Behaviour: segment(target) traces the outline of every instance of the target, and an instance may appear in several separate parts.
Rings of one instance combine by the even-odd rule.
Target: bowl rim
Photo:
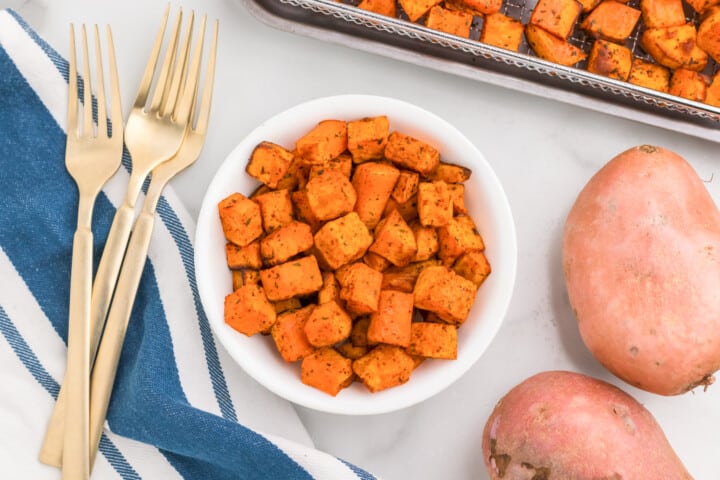
[[[249,376],[275,394],[301,406],[329,413],[349,415],[366,415],[386,413],[415,405],[441,392],[467,372],[485,352],[497,334],[506,316],[515,287],[517,264],[517,241],[515,224],[507,196],[491,165],[473,143],[455,127],[441,117],[418,106],[398,99],[374,95],[348,94],[315,98],[301,103],[273,115],[244,136],[218,167],[203,197],[196,224],[194,261],[197,286],[202,305],[214,334],[231,357]],[[361,112],[375,112],[387,115],[392,126],[394,118],[403,117],[401,123],[433,124],[437,129],[429,132],[421,128],[417,130],[434,135],[441,129],[441,137],[450,139],[457,148],[473,155],[472,164],[462,159],[456,163],[473,167],[474,175],[482,174],[482,184],[489,187],[493,194],[482,192],[492,199],[492,208],[487,209],[497,219],[502,219],[502,277],[495,296],[491,297],[493,309],[499,318],[491,324],[479,346],[471,352],[458,352],[458,358],[439,380],[425,382],[428,386],[413,389],[415,395],[405,394],[399,389],[413,384],[412,379],[403,385],[372,394],[363,388],[367,400],[346,402],[343,397],[344,390],[335,398],[301,383],[298,373],[295,385],[288,385],[274,380],[267,370],[243,354],[230,337],[240,336],[248,340],[258,340],[243,336],[225,324],[222,312],[218,315],[217,306],[210,303],[217,293],[212,291],[210,282],[203,281],[210,273],[209,254],[213,219],[217,225],[217,202],[229,193],[222,194],[220,185],[227,183],[230,173],[239,171],[255,183],[244,171],[248,156],[244,155],[262,140],[277,141],[264,136],[266,131],[276,129],[285,123],[303,118],[310,128],[322,120],[333,118],[349,120],[373,115]],[[338,115],[327,114],[336,110]],[[223,292],[223,297],[230,292]],[[251,192],[240,192],[247,195]]]

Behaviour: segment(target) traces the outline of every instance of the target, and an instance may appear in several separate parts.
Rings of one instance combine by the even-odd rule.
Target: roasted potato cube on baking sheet
[[[461,324],[466,320],[475,298],[476,290],[475,284],[457,274],[446,266],[429,266],[420,272],[414,287],[414,303],[417,308],[434,312],[440,318],[448,323]]]
[[[329,170],[320,175],[313,178],[307,183],[306,188],[308,204],[314,218],[323,221],[335,219],[352,211],[355,206],[357,195],[355,189],[348,178],[340,172]]]
[[[439,323],[416,322],[412,324],[410,335],[410,339],[407,350],[408,354],[430,358],[453,360],[457,358],[457,329],[455,325]]]
[[[420,223],[424,226],[440,227],[445,225],[451,221],[453,211],[451,197],[447,184],[442,181],[434,181],[432,182],[421,182],[418,187],[418,212]]]
[[[525,33],[528,43],[534,51],[538,57],[551,62],[566,66],[572,66],[586,58],[587,54],[579,48],[533,24],[528,24],[525,28]]]
[[[263,228],[266,233],[269,233],[276,229],[288,224],[293,221],[293,208],[289,190],[283,189],[268,192],[256,196],[252,199],[259,205],[262,218]]]
[[[427,16],[426,23],[427,27],[464,38],[469,38],[471,26],[473,19],[473,15],[464,11],[456,10],[449,10],[438,5],[431,8]]]
[[[243,268],[260,269],[262,266],[262,261],[260,253],[260,242],[256,240],[243,247],[240,247],[230,242],[226,244],[226,255],[228,267],[231,269],[239,269]]]
[[[237,331],[247,336],[251,336],[266,330],[272,326],[276,320],[276,313],[274,308],[268,300],[262,287],[256,284],[249,284],[241,287],[225,297],[224,304],[224,321],[231,327]]]
[[[682,0],[640,0],[640,5],[643,21],[647,28],[659,28],[685,25],[686,21],[685,15],[683,9]]]
[[[674,71],[671,76],[670,83],[669,93],[678,96],[691,100],[701,102],[705,101],[707,86],[707,78],[703,74],[693,71],[681,68]]]
[[[370,252],[380,255],[390,261],[393,265],[400,266],[408,265],[417,252],[417,247],[414,234],[397,210],[394,210],[379,223],[375,230],[375,240],[369,248]]]
[[[220,219],[224,234],[227,240],[241,247],[247,245],[260,236],[263,232],[260,208],[254,201],[247,198],[239,193],[234,193],[219,202],[218,207]]]
[[[628,81],[633,84],[663,92],[667,92],[669,88],[669,83],[670,73],[668,69],[660,65],[645,61],[636,57],[633,60]]]
[[[301,364],[301,380],[304,384],[318,389],[330,395],[335,396],[344,388],[351,384],[353,378],[352,361],[339,353],[334,349],[330,347],[326,347],[318,350],[307,356],[303,360]]]
[[[353,370],[370,392],[376,392],[405,383],[409,380],[411,374],[415,367],[415,363],[412,357],[402,348],[390,345],[380,345],[352,363]]]
[[[717,62],[720,61],[720,8],[716,7],[710,10],[699,25],[697,32],[697,45],[709,55]]]
[[[389,164],[374,162],[365,162],[356,167],[352,177],[352,185],[355,190],[357,197],[354,209],[363,223],[370,229],[374,228],[382,217],[385,208],[400,175],[400,170]]]
[[[412,259],[412,262],[418,262],[430,259],[435,256],[439,249],[438,235],[436,229],[432,227],[425,227],[418,223],[411,225],[417,247],[416,253]]]
[[[446,8],[456,10],[465,11],[477,15],[488,15],[499,12],[502,6],[502,0],[446,0],[445,2]]]
[[[379,299],[383,278],[383,274],[373,269],[361,262],[356,262],[349,266],[345,274],[337,277],[341,286],[340,293],[340,298],[345,301],[347,310],[359,314],[367,314],[377,311]]]
[[[284,262],[293,257],[310,249],[314,245],[313,235],[309,225],[301,222],[294,221],[276,230],[260,240],[260,255],[264,263],[269,266],[276,265]]]
[[[370,342],[389,344],[403,347],[407,347],[410,342],[413,311],[413,294],[390,290],[381,290],[379,299],[378,310],[371,315],[367,335]]]
[[[716,5],[720,4],[720,0],[687,0],[687,3],[698,13],[703,14],[711,8]]]
[[[574,28],[582,8],[581,4],[574,0],[538,0],[530,19],[530,24],[534,25],[541,28],[555,36],[567,41]]]
[[[416,138],[397,132],[393,132],[389,136],[385,151],[386,158],[402,168],[409,169],[417,172],[424,176],[429,175],[438,166],[440,159],[439,151],[430,145]]]
[[[296,151],[305,163],[311,165],[322,165],[343,153],[347,148],[347,122],[339,120],[325,120],[320,122],[312,130],[296,141]]]
[[[312,254],[305,257],[291,260],[285,263],[260,271],[260,276],[262,284],[268,298],[273,301],[284,300],[297,296],[306,295],[318,291],[322,286],[322,277],[316,259]]]
[[[399,2],[410,21],[415,22],[428,12],[432,7],[441,3],[441,0],[399,0]]]
[[[521,43],[524,27],[520,21],[500,13],[493,13],[485,16],[481,34],[479,40],[484,43],[501,48],[514,51],[518,51]]]
[[[241,287],[245,285],[256,285],[260,283],[259,271],[256,270],[243,268],[244,269],[232,270],[232,287],[234,291]]]
[[[253,151],[247,166],[246,171],[249,175],[271,188],[276,188],[279,182],[285,175],[294,157],[292,153],[284,148],[271,142],[263,141]]]
[[[296,361],[312,353],[315,349],[309,342],[305,334],[304,327],[307,320],[316,306],[310,304],[309,306],[280,314],[271,329],[270,332],[279,353],[286,362],[291,363]]]
[[[658,63],[671,69],[684,68],[702,72],[707,63],[707,54],[696,45],[696,37],[697,33],[694,25],[689,23],[685,25],[661,28],[646,28],[640,38],[640,46]]]
[[[591,36],[598,38],[620,43],[624,42],[632,33],[641,15],[640,11],[624,4],[613,0],[608,0],[601,3],[585,18],[581,24],[581,28]]]
[[[420,272],[424,269],[430,266],[439,265],[440,262],[436,259],[432,259],[407,265],[403,267],[391,267],[383,272],[382,289],[396,290],[404,292],[412,292]]]
[[[349,337],[352,327],[352,320],[345,310],[335,301],[330,301],[319,305],[313,310],[304,325],[305,333],[308,340],[313,346],[318,347],[330,346],[343,341]]]
[[[467,252],[460,256],[452,267],[454,271],[463,277],[471,281],[478,287],[480,286],[491,273],[491,267],[483,252],[478,250],[476,250]]]
[[[327,222],[314,236],[315,246],[322,263],[330,269],[334,270],[363,256],[373,241],[373,237],[356,212],[351,212],[341,218]]]
[[[720,107],[720,72],[714,75],[710,84],[707,88],[706,93],[705,99],[705,103],[716,107]]]
[[[632,62],[632,52],[626,46],[599,39],[593,43],[588,60],[587,69],[590,72],[616,79],[626,81],[630,73]]]
[[[397,11],[396,4],[395,0],[363,0],[358,4],[358,8],[365,10],[374,12],[383,15],[390,17],[397,17]]]
[[[379,116],[375,117],[369,117],[358,120],[348,122],[348,148],[355,163],[361,163],[370,160],[379,160],[383,158],[385,148],[389,134],[389,119],[385,116]]]

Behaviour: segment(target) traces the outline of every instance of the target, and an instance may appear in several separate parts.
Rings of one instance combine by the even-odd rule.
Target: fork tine
[[[82,24],[82,39],[83,59],[84,63],[83,70],[83,112],[84,116],[83,129],[83,136],[93,137],[93,116],[92,93],[92,84],[90,72],[90,68],[89,53],[87,39],[86,25]]]
[[[217,43],[219,24],[218,20],[215,20],[214,25],[206,74],[203,86],[203,92],[202,96],[196,124],[194,131],[201,134],[206,134],[208,126],[211,107],[215,72],[215,66],[217,47]]]
[[[164,13],[163,20],[155,41],[151,54],[145,69],[134,105],[134,108],[144,108],[146,104],[152,82],[157,64],[169,16],[170,9],[170,5],[168,4]]]
[[[95,24],[94,27],[96,62],[97,79],[96,96],[98,108],[97,109],[97,120],[98,128],[97,135],[100,137],[107,137],[107,117],[103,66],[101,49],[99,31],[97,24]]]
[[[70,43],[69,62],[68,111],[67,124],[66,128],[68,136],[72,134],[77,138],[78,132],[78,93],[77,70],[76,50],[74,26],[70,24]]]
[[[152,110],[158,110],[163,101],[167,96],[169,91],[170,77],[170,72],[175,59],[181,26],[182,20],[182,9],[178,13],[170,38],[170,42],[166,50],[161,69],[152,98],[150,108]]]
[[[178,92],[184,80],[187,62],[188,61],[190,44],[192,39],[192,33],[195,13],[191,10],[184,38],[181,44],[181,49],[177,54],[171,80],[170,87],[164,96],[160,112],[163,116],[168,114],[177,101]]]
[[[110,117],[112,133],[112,137],[122,141],[123,125],[122,106],[118,73],[115,54],[114,44],[110,25],[107,25],[107,47],[109,60],[110,76],[110,85],[111,108]]]
[[[204,15],[200,26],[197,43],[194,47],[192,62],[187,73],[187,78],[182,90],[181,96],[175,105],[173,116],[176,120],[183,122],[187,119],[190,113],[196,92],[201,64],[201,60],[205,34],[207,16]]]

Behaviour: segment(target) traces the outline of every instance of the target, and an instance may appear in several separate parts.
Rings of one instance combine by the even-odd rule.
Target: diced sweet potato
[[[314,245],[313,235],[309,225],[301,222],[294,221],[269,234],[260,241],[260,254],[263,260],[266,265],[277,265],[286,261],[297,254],[304,252],[310,249]]]
[[[439,251],[438,235],[436,229],[432,227],[425,227],[417,223],[411,226],[415,239],[417,247],[417,251],[411,262],[418,262],[430,259]]]
[[[485,248],[483,240],[470,216],[459,216],[452,218],[448,225],[438,229],[439,249],[439,257],[445,265],[451,265],[460,256],[466,252],[476,250],[481,251]]]
[[[324,120],[302,137],[296,141],[296,150],[306,164],[315,165],[324,164],[343,153],[347,148],[347,122],[338,120]]]
[[[391,165],[373,162],[366,162],[356,167],[352,179],[352,183],[357,195],[357,200],[354,208],[362,222],[369,228],[373,228],[377,225],[400,174],[399,170]]]
[[[669,93],[678,96],[691,100],[701,102],[705,99],[707,87],[706,78],[703,74],[682,68],[674,71],[670,80],[670,84]]]
[[[219,202],[218,207],[221,222],[224,233],[227,240],[241,247],[247,245],[260,236],[263,232],[260,208],[254,201],[247,198],[239,193],[234,193]]]
[[[442,0],[399,0],[399,2],[410,21],[415,22],[424,15],[435,5],[439,4]]]
[[[347,154],[341,154],[341,155],[329,161],[323,165],[315,165],[311,166],[308,177],[308,181],[329,171],[337,171],[344,175],[348,179],[352,172],[353,161],[351,156]]]
[[[628,6],[620,2],[614,1],[604,1],[597,6],[583,21],[580,26],[588,34],[593,37],[620,43],[625,41],[631,34],[635,27],[641,15],[641,11]]]
[[[383,274],[374,270],[361,262],[356,262],[351,265],[344,276],[339,276],[338,280],[341,286],[340,294],[340,298],[346,301],[346,308],[350,311],[360,314],[364,314],[371,313],[377,310],[380,292],[383,278]]]
[[[406,347],[409,345],[413,312],[413,294],[390,290],[382,290],[379,297],[378,310],[371,315],[367,335],[369,341]]]
[[[228,267],[232,269],[239,269],[243,268],[260,269],[262,266],[262,262],[260,254],[260,246],[259,241],[254,241],[244,247],[240,247],[232,243],[226,243],[226,255]]]
[[[370,160],[377,160],[382,159],[389,134],[389,122],[388,117],[384,116],[370,117],[348,122],[348,148],[355,163],[361,163]]]
[[[482,284],[491,272],[491,267],[487,259],[482,251],[475,250],[475,251],[466,252],[459,258],[458,258],[453,267],[454,271],[463,277],[471,281],[478,287]]]
[[[303,190],[301,191],[296,191],[291,193],[291,198],[294,208],[294,213],[297,218],[310,226],[312,231],[315,232],[321,227],[322,222],[314,216],[308,200],[307,192]]]
[[[354,322],[351,332],[350,339],[353,346],[358,347],[365,347],[372,346],[368,340],[367,336],[367,332],[369,327],[370,317],[361,317]]]
[[[303,258],[297,259],[260,271],[260,275],[262,283],[268,298],[273,301],[283,300],[297,296],[306,295],[318,291],[322,285],[322,277],[316,259],[312,254]]]
[[[465,207],[465,189],[463,184],[448,184],[448,189],[450,194],[453,207],[453,214],[455,215],[468,214],[467,210]]]
[[[289,223],[293,220],[293,210],[289,190],[284,189],[272,191],[258,195],[253,198],[255,202],[259,205],[261,214],[264,231],[268,233]]]
[[[534,51],[538,57],[565,66],[572,66],[585,59],[588,55],[579,48],[533,24],[528,24],[525,28],[525,32],[528,43]]]
[[[709,11],[700,24],[697,31],[697,45],[709,55],[717,62],[720,62],[720,8],[714,8]]]
[[[434,181],[432,182],[421,182],[418,187],[418,212],[420,223],[424,226],[440,227],[448,224],[452,217],[453,212],[450,194],[446,183],[442,181]]]
[[[232,286],[234,291],[241,287],[245,285],[256,285],[260,283],[260,278],[258,270],[246,269],[241,269],[237,270],[232,270]]]
[[[358,8],[365,10],[374,12],[383,15],[390,17],[396,17],[397,13],[396,3],[395,0],[363,0],[358,4]]]
[[[355,207],[357,196],[354,188],[349,179],[340,172],[329,170],[320,175],[313,178],[306,184],[307,198],[309,207],[314,217],[321,221],[332,220],[348,213]]]
[[[711,82],[706,91],[705,103],[716,107],[720,107],[720,73],[716,73],[713,77]]]
[[[315,235],[314,240],[316,249],[323,263],[333,270],[362,257],[373,242],[373,238],[369,231],[356,212],[351,212],[340,218],[327,222]]]
[[[408,381],[415,366],[414,360],[402,348],[389,345],[379,345],[364,356],[352,362],[352,369],[370,391],[375,392],[379,391],[402,384]]]
[[[640,38],[640,46],[658,63],[672,69],[685,68],[697,71],[702,71],[707,63],[707,55],[696,45],[696,30],[693,24],[684,24],[686,25],[660,28],[646,28]]]
[[[627,47],[601,39],[598,39],[593,43],[588,60],[587,70],[593,73],[624,81],[629,77],[632,63],[632,52]]]
[[[586,13],[590,12],[596,8],[599,3],[603,0],[578,0],[582,7],[582,13]]]
[[[334,274],[330,272],[322,272],[323,284],[318,293],[318,304],[323,304],[331,301],[335,301],[339,300],[339,294],[340,288]]]
[[[698,13],[703,14],[707,11],[714,6],[719,4],[720,0],[687,0],[687,3]]]
[[[458,183],[462,183],[466,181],[470,178],[472,171],[468,168],[457,165],[440,162],[437,167],[428,177],[429,180],[434,181],[442,181],[448,184]]]
[[[667,92],[669,88],[669,80],[670,74],[668,68],[656,64],[644,61],[638,58],[634,58],[628,80],[632,84],[652,89],[663,92]]]
[[[436,168],[439,163],[440,157],[438,150],[426,143],[410,136],[397,132],[392,132],[389,137],[385,152],[385,157],[400,167],[419,172],[422,175],[428,175]]]
[[[444,266],[429,266],[420,272],[414,288],[414,303],[416,308],[427,310],[435,313],[442,319],[450,323],[461,324],[466,320],[474,301],[476,290],[476,285]]]
[[[522,23],[518,20],[500,13],[493,13],[485,16],[483,27],[480,38],[480,41],[487,44],[513,51],[518,51],[521,44],[524,27]]]
[[[279,353],[286,362],[291,363],[296,361],[310,354],[314,351],[314,347],[310,344],[305,334],[304,327],[305,323],[314,309],[314,304],[309,306],[296,310],[283,313],[279,315],[270,332]]]
[[[289,151],[282,147],[273,143],[264,141],[257,145],[253,151],[247,166],[246,171],[249,175],[271,188],[276,188],[279,182],[286,173],[293,159],[293,154]]]
[[[457,358],[457,329],[455,325],[436,323],[417,322],[412,324],[410,339],[407,351],[410,354],[430,358],[453,360]]]
[[[330,346],[340,342],[348,338],[352,328],[352,320],[348,314],[338,305],[336,301],[330,301],[319,305],[312,312],[305,324],[305,333],[309,341],[313,346],[318,347]]]
[[[382,272],[388,268],[391,264],[390,261],[379,255],[373,252],[369,251],[363,256],[363,262],[370,267],[377,271]]]
[[[284,312],[298,309],[302,308],[302,304],[298,298],[290,298],[290,299],[273,302],[271,302],[277,314],[283,313]]]
[[[346,342],[336,347],[336,349],[340,354],[349,359],[355,360],[365,355],[368,351],[368,346],[356,346],[351,343],[353,342]]]
[[[582,5],[575,0],[538,0],[536,5],[530,18],[530,24],[534,25],[563,40],[567,40],[575,25],[575,23],[582,9]]]
[[[398,290],[404,292],[412,292],[414,288],[417,279],[421,271],[425,268],[432,265],[440,265],[438,260],[433,259],[421,262],[413,263],[403,267],[389,267],[383,274],[382,289]]]
[[[647,28],[659,28],[685,25],[686,21],[681,0],[640,0],[640,6],[644,23]]]
[[[413,232],[398,212],[394,209],[389,215],[382,220],[375,230],[375,240],[369,248],[370,251],[382,256],[397,266],[403,266],[408,264],[412,259],[417,251],[417,247]]]
[[[237,289],[233,292],[225,297],[224,304],[224,320],[230,327],[247,336],[251,336],[269,328],[276,322],[276,314],[274,309],[268,300],[261,286],[254,284],[248,284]]]
[[[344,388],[351,384],[353,376],[352,363],[350,359],[344,357],[333,348],[327,347],[318,350],[304,358],[301,364],[301,380],[304,384],[318,389],[330,395],[335,396]]]
[[[473,14],[458,10],[449,10],[437,5],[431,8],[427,16],[426,23],[427,27],[465,38],[469,38],[470,34],[470,30],[473,18]]]
[[[446,8],[464,11],[477,15],[489,15],[500,11],[502,4],[502,0],[446,0],[445,4]]]
[[[399,203],[392,197],[388,199],[382,217],[387,216],[391,211],[396,210],[398,211],[406,222],[411,222],[418,218],[417,197],[417,193],[404,203]]]
[[[405,170],[401,170],[399,174],[393,190],[391,196],[396,202],[401,203],[407,202],[411,198],[417,193],[417,187],[419,183],[419,175],[418,173]]]

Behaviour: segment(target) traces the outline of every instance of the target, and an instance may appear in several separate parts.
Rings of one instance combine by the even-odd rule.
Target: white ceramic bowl
[[[374,96],[344,95],[318,99],[296,106],[269,119],[254,130],[236,147],[219,168],[204,197],[197,224],[195,262],[199,291],[209,322],[220,341],[239,365],[254,379],[276,394],[294,403],[325,412],[356,415],[385,413],[421,402],[449,386],[473,365],[490,344],[504,319],[514,286],[517,256],[516,235],[511,211],[503,189],[487,161],[471,142],[446,121],[418,107],[398,100]],[[406,384],[372,394],[358,381],[334,397],[303,384],[300,379],[300,363],[286,364],[277,352],[271,337],[261,336],[246,337],[225,324],[223,319],[224,297],[231,292],[231,274],[227,267],[224,248],[225,242],[217,210],[218,201],[235,192],[249,195],[259,184],[245,173],[246,164],[254,147],[264,139],[292,149],[296,140],[324,119],[350,120],[387,114],[391,128],[423,140],[439,149],[442,159],[469,167],[474,172],[466,184],[466,205],[485,241],[487,257],[492,267],[492,273],[480,288],[469,317],[458,333],[458,357],[456,361],[428,360],[419,366]]]

